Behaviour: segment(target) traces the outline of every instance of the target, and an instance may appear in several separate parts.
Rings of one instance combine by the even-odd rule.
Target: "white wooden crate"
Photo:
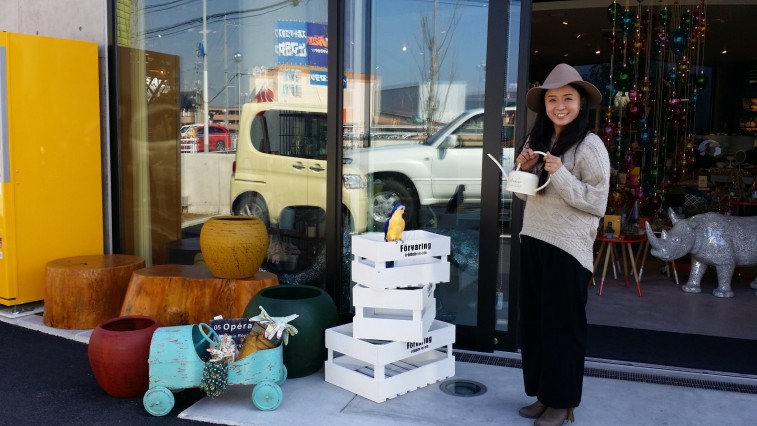
[[[358,307],[389,308],[408,310],[421,310],[434,302],[434,292],[436,288],[436,284],[428,284],[417,287],[410,287],[394,289],[377,289],[365,286],[358,283],[352,287],[352,294],[353,306]]]
[[[454,342],[455,326],[439,321],[434,321],[425,339],[419,342],[376,341],[357,339],[352,336],[352,324],[347,324],[326,330],[326,346],[328,350],[328,358],[325,363],[325,380],[375,402],[381,402],[455,375],[455,360],[452,354],[452,346]],[[446,352],[437,350],[446,345]]]
[[[391,341],[372,339],[358,339],[353,337],[353,324],[350,323],[327,329],[325,336],[325,345],[329,350],[329,356],[332,357],[332,352],[349,356],[374,365],[383,365],[406,358],[419,353],[433,350],[447,345],[451,354],[451,346],[455,340],[455,325],[435,320],[424,339],[418,342],[411,342]]]
[[[355,338],[366,339],[409,341],[421,341],[429,329],[436,315],[435,303],[421,311],[419,310],[414,311],[380,308],[356,308],[356,312],[353,318],[353,330]]]
[[[415,287],[427,284],[450,282],[450,264],[446,259],[432,258],[421,258],[403,262],[402,266],[395,262],[394,267],[386,268],[383,263],[379,265],[362,258],[355,258],[352,262],[352,280],[367,287],[379,289],[384,289],[410,287]],[[426,262],[413,264],[411,262]]]
[[[370,232],[352,236],[352,254],[358,257],[364,258],[374,262],[399,261],[414,258],[447,257],[450,253],[450,237],[421,230],[403,231],[403,241],[385,242],[383,232]]]
[[[450,267],[448,260],[451,239],[448,237],[420,230],[403,232],[403,241],[385,242],[383,233],[376,232],[357,235],[352,236],[352,277],[353,281],[371,288],[394,288],[409,287],[449,281]]]
[[[436,284],[428,284],[420,288],[388,289],[374,289],[357,284],[353,288],[353,304],[355,308],[355,315],[353,319],[353,337],[361,339],[371,339],[405,341],[419,341],[424,338],[436,315],[436,301],[433,295]]]

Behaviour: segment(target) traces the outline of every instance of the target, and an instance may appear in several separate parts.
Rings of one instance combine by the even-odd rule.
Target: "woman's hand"
[[[526,171],[532,170],[535,166],[539,159],[539,154],[535,154],[533,150],[529,148],[525,148],[516,158],[516,163],[521,165],[521,170]]]
[[[555,173],[562,165],[561,158],[558,156],[554,156],[549,153],[545,157],[545,162],[544,169],[551,175]]]

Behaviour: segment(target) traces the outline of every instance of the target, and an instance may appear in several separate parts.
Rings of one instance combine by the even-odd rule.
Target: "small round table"
[[[594,269],[596,269],[604,251],[605,251],[605,257],[600,288],[598,294],[602,295],[608,264],[611,258],[616,259],[614,244],[620,245],[626,287],[629,287],[628,261],[630,261],[632,273],[635,279],[638,296],[642,298],[642,291],[640,285],[640,279],[636,268],[635,255],[633,249],[633,243],[644,243],[647,236],[641,235],[639,236],[623,236],[609,239],[602,236],[597,236],[596,240],[600,242],[599,250],[594,262]]]

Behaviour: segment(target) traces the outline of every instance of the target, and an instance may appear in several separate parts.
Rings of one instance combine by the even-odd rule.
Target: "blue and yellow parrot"
[[[394,207],[389,217],[385,223],[384,230],[385,241],[402,241],[402,236],[405,226],[405,222],[403,218],[403,215],[405,211],[405,206],[401,204],[394,205]]]

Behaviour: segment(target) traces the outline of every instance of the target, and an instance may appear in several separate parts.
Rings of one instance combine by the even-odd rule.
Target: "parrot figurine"
[[[399,204],[394,206],[390,216],[385,223],[384,232],[385,241],[389,242],[392,241],[397,241],[402,242],[402,236],[405,226],[405,222],[403,218],[403,215],[405,211],[405,205]]]

